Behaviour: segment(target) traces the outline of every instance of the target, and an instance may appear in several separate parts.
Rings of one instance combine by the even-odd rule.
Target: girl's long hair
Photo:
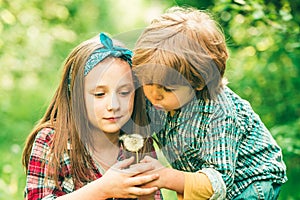
[[[60,162],[64,154],[69,154],[70,159],[72,176],[76,187],[81,187],[84,183],[96,179],[95,174],[93,172],[93,164],[89,153],[86,147],[88,145],[93,147],[93,143],[91,135],[89,135],[89,125],[84,98],[84,77],[83,73],[85,64],[88,58],[94,50],[102,47],[98,36],[85,41],[74,48],[65,61],[63,67],[63,71],[61,81],[44,115],[31,132],[26,141],[22,157],[22,163],[27,172],[31,152],[37,133],[43,128],[48,127],[55,130],[51,143],[50,153],[48,155],[49,166],[46,174],[54,179],[57,186],[59,187],[58,183],[58,179],[60,171]],[[139,112],[138,116],[133,115],[133,118],[139,118],[137,124],[140,125],[135,125],[135,119],[132,120],[132,125],[138,128],[144,123],[140,112],[135,108],[135,112]],[[113,40],[115,45],[124,46],[117,41]],[[70,148],[66,145],[70,143]],[[133,128],[128,129],[133,131]]]

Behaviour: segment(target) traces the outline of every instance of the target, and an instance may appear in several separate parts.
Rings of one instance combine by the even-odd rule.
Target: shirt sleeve
[[[25,199],[30,200],[42,199],[45,200],[55,199],[59,196],[67,194],[55,186],[55,181],[52,179],[46,177],[46,170],[48,166],[48,154],[50,150],[50,146],[51,138],[53,134],[53,129],[45,128],[38,133],[34,142],[29,160],[27,175],[25,191],[24,192]],[[62,188],[66,188],[66,186],[72,188],[72,183],[67,181],[61,182],[60,180],[59,184],[61,184]]]
[[[184,186],[184,199],[187,200],[191,200],[196,199],[201,200],[208,199],[212,196],[213,192],[212,186],[207,176],[203,173],[199,172],[193,173],[189,172],[185,172],[184,175],[185,179]]]

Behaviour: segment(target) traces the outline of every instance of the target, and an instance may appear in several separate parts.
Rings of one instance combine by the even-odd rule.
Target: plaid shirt
[[[76,187],[73,181],[71,170],[71,165],[69,155],[66,153],[61,161],[60,172],[58,179],[61,189],[57,188],[53,179],[46,178],[46,170],[48,166],[47,156],[49,152],[52,138],[54,134],[54,130],[49,128],[44,128],[37,134],[32,150],[30,157],[28,168],[26,184],[24,195],[26,200],[50,200],[55,199],[58,197],[72,192],[79,188]],[[97,178],[102,178],[101,170],[96,163],[97,162],[92,161],[94,164],[94,168],[93,170]],[[121,147],[120,150],[118,160],[122,160],[125,158]],[[155,195],[155,199],[162,199],[160,191],[157,191]],[[153,154],[154,158],[156,156],[154,152]],[[41,163],[45,163],[44,167]]]
[[[147,103],[147,108],[153,130],[160,144],[164,154],[173,168],[184,171],[191,172],[203,171],[211,181],[214,191],[213,198],[224,198],[231,199],[244,191],[252,182],[260,180],[271,180],[282,185],[287,180],[286,173],[286,167],[282,159],[281,149],[277,144],[258,116],[252,109],[249,103],[238,96],[227,87],[219,94],[216,101],[211,100],[206,102],[199,99],[194,99],[175,113],[172,117],[168,113],[155,109],[148,100]]]

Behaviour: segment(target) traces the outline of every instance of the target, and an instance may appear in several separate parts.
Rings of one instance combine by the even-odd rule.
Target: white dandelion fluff
[[[128,134],[120,137],[120,141],[121,139],[123,142],[124,147],[129,151],[137,153],[136,154],[136,160],[137,164],[139,162],[138,151],[142,148],[144,144],[144,140],[142,136],[138,134]]]
[[[137,152],[138,151],[142,148],[144,144],[144,140],[142,136],[138,134],[127,134],[129,135],[124,135],[120,137],[120,140],[122,140],[125,148],[129,151],[133,152]]]

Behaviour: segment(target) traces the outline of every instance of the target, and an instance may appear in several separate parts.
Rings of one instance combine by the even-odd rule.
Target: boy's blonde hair
[[[192,8],[172,7],[167,12],[156,19],[144,30],[137,42],[134,50],[133,63],[133,67],[136,74],[144,84],[150,82],[162,84],[163,86],[172,84],[177,81],[173,80],[178,78],[179,84],[185,82],[189,84],[197,91],[198,97],[206,100],[215,98],[223,84],[223,76],[225,71],[228,54],[224,35],[220,27],[207,12],[198,10]]]

